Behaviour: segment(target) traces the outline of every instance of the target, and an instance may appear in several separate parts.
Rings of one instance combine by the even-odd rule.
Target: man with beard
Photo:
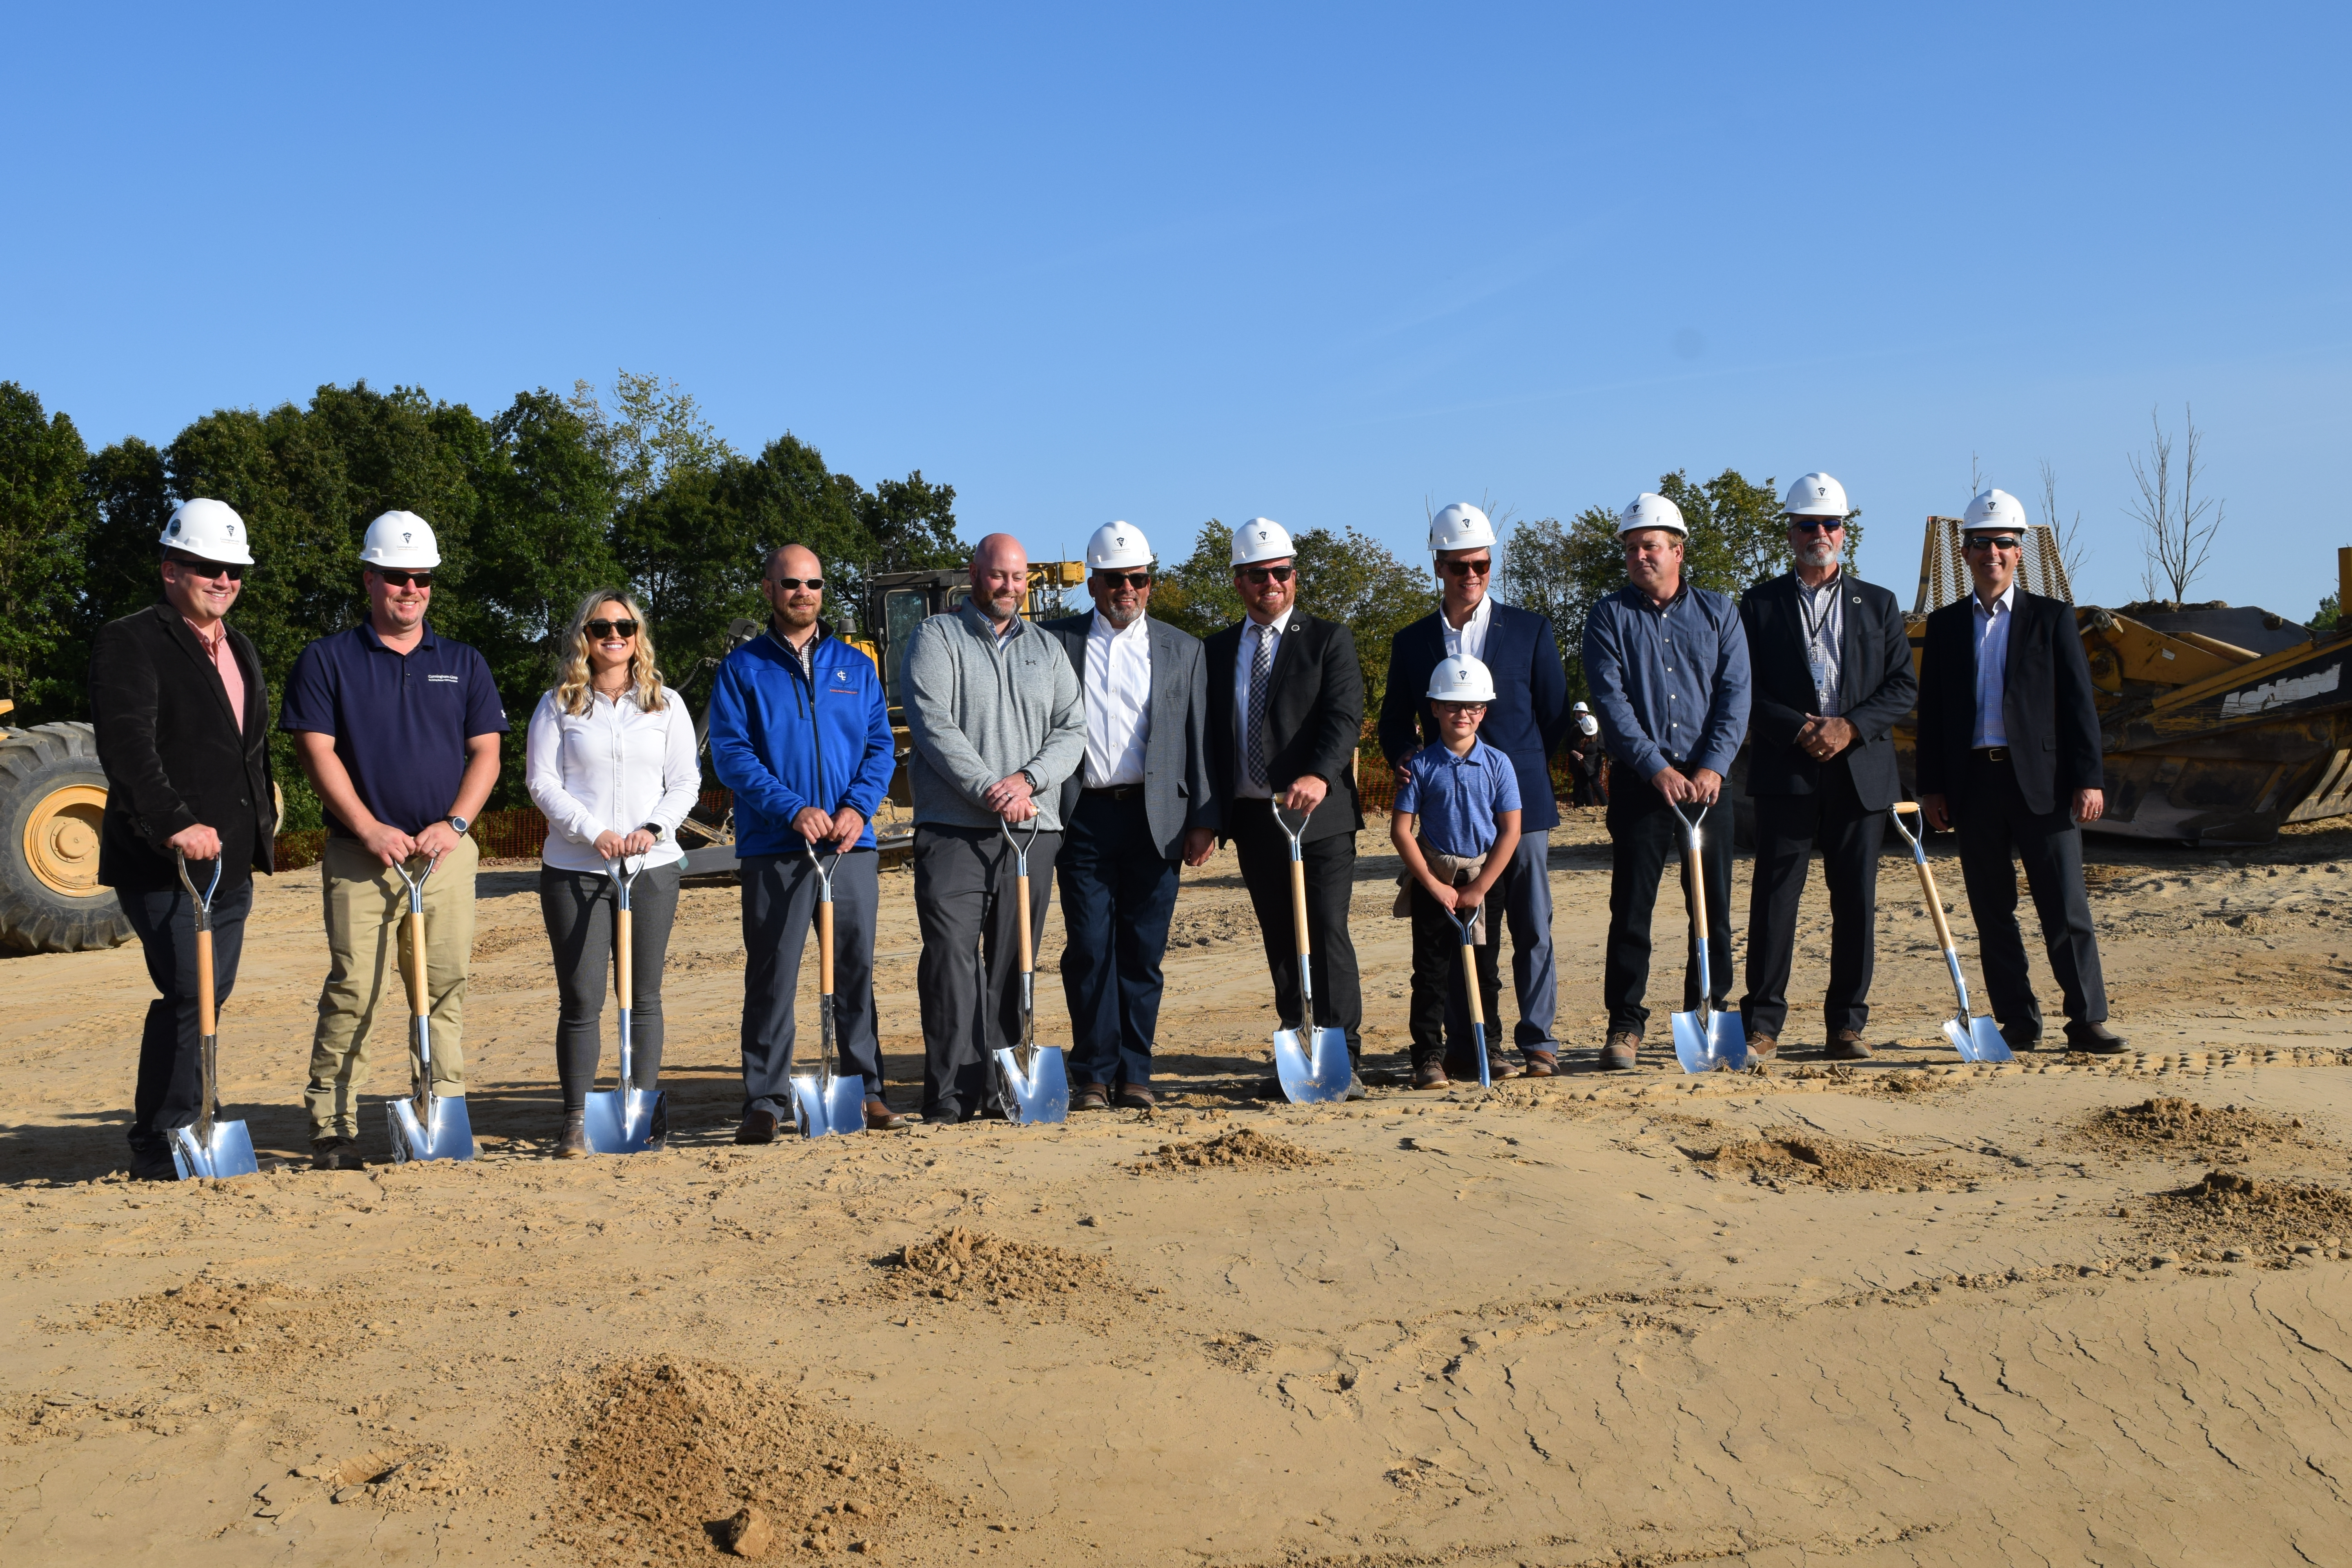
[[[1872,1055],[1863,1037],[1874,963],[1877,868],[1888,809],[1901,791],[1890,731],[1917,698],[1905,623],[1895,595],[1842,571],[1849,509],[1844,490],[1832,477],[1816,471],[1793,481],[1783,501],[1793,568],[1751,586],[1739,604],[1754,678],[1748,790],[1755,804],[1755,849],[1742,1015],[1750,1057],[1772,1058],[1784,1026],[1799,907],[1812,854],[1822,854],[1832,911],[1832,955],[1824,1016],[1827,1059],[1857,1061]]]
[[[1072,1110],[1151,1109],[1150,1064],[1163,984],[1161,963],[1181,877],[1179,860],[1200,867],[1210,854],[1219,816],[1207,769],[1205,669],[1199,640],[1146,615],[1156,560],[1140,529],[1118,521],[1097,529],[1086,549],[1094,612],[1042,623],[1060,642],[1083,691],[1086,739],[1083,763],[1062,786],[1060,807],[1066,836],[1055,868],[1067,932],[1061,966],[1073,1034]]]

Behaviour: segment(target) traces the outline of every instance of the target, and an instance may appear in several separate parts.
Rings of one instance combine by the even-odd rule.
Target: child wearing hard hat
[[[1475,1081],[1478,1072],[1464,983],[1456,963],[1464,942],[1456,917],[1470,919],[1483,1017],[1492,1026],[1499,1002],[1500,921],[1484,918],[1488,897],[1509,867],[1520,836],[1521,798],[1515,769],[1507,755],[1478,740],[1478,730],[1496,694],[1491,673],[1478,659],[1457,656],[1444,659],[1433,671],[1427,693],[1440,739],[1415,754],[1395,800],[1391,837],[1405,869],[1394,914],[1413,921],[1413,959],[1409,1010],[1414,1087],[1444,1088],[1453,1074]],[[1489,1047],[1489,1078],[1517,1077],[1517,1069]]]

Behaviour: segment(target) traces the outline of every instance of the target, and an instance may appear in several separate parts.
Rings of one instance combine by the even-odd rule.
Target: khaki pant
[[[320,994],[306,1097],[314,1139],[359,1136],[357,1094],[369,1081],[368,1047],[371,1029],[380,1019],[409,1066],[391,1092],[411,1093],[415,1073],[413,1010],[408,994],[407,889],[397,869],[383,866],[355,840],[334,836],[327,840],[322,863],[322,895],[331,967]],[[468,836],[439,861],[425,885],[425,944],[434,1092],[452,1096],[464,1094],[462,1014],[473,935],[475,879],[479,847]]]

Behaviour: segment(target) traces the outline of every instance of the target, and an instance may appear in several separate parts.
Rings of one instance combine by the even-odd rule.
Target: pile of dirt
[[[1131,1168],[1139,1171],[1167,1173],[1216,1168],[1296,1169],[1335,1163],[1331,1156],[1241,1127],[1201,1142],[1167,1143]]]
[[[2084,1137],[2103,1152],[2118,1158],[2178,1157],[2215,1163],[2241,1163],[2257,1155],[2329,1148],[2327,1143],[2308,1134],[2301,1117],[2283,1118],[2232,1105],[2214,1109],[2189,1099],[2165,1096],[2153,1098],[2135,1106],[2105,1108],[2090,1115],[2081,1127]]]
[[[1832,1190],[1944,1189],[1966,1184],[1970,1179],[1943,1162],[1874,1151],[1819,1134],[1790,1135],[1727,1142],[1714,1148],[1685,1146],[1682,1151],[1704,1173],[1717,1179],[1743,1179],[1779,1189],[1790,1181]]]
[[[2179,1242],[2190,1254],[2210,1257],[2225,1248],[2251,1250],[2260,1259],[2273,1258],[2300,1246],[2333,1251],[2352,1235],[2352,1193],[2291,1182],[2263,1181],[2238,1173],[2215,1170],[2190,1186],[2158,1195],[2147,1223],[2153,1235]]]
[[[969,1300],[992,1306],[1018,1305],[1060,1316],[1076,1315],[1071,1310],[1089,1302],[1099,1306],[1105,1298],[1140,1299],[1105,1258],[1043,1244],[1014,1240],[958,1226],[883,1258],[885,1293],[896,1298],[926,1297],[946,1301]]]
[[[90,1328],[142,1330],[160,1332],[182,1349],[256,1356],[261,1363],[325,1350],[329,1340],[338,1340],[345,1326],[323,1321],[336,1304],[334,1295],[273,1281],[239,1281],[202,1272],[186,1283],[157,1293],[99,1303],[81,1322]]]
[[[872,1562],[950,1528],[962,1510],[920,1473],[916,1454],[880,1431],[804,1405],[766,1382],[708,1362],[663,1359],[625,1363],[605,1369],[575,1394],[577,1432],[568,1445],[549,1535],[593,1565],[728,1559],[718,1542],[728,1519],[747,1508],[760,1510],[772,1531],[779,1557],[848,1549]]]

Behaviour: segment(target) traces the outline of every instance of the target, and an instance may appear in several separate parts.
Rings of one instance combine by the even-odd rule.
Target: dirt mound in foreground
[[[2336,1247],[2352,1237],[2352,1193],[2296,1183],[2260,1180],[2243,1173],[2211,1170],[2194,1185],[2158,1195],[2150,1219],[2158,1234],[2169,1233],[2194,1249],[2207,1250],[2226,1246],[2273,1256],[2300,1246]]]
[[[1055,1317],[1103,1316],[1106,1307],[1142,1298],[1105,1258],[1044,1244],[1020,1241],[956,1226],[922,1243],[913,1244],[883,1259],[885,1293],[897,1298],[929,1298],[944,1301],[972,1300],[994,1307],[1018,1305]]]
[[[1718,1179],[1747,1179],[1760,1184],[1779,1186],[1792,1181],[1834,1190],[1936,1188],[1963,1185],[1970,1179],[1945,1163],[1874,1151],[1821,1135],[1784,1136],[1725,1143],[1717,1148],[1686,1148],[1683,1151],[1706,1173]]]
[[[2111,1107],[2091,1114],[2082,1130],[2088,1140],[2106,1152],[2123,1158],[2184,1157],[2216,1163],[2239,1163],[2260,1155],[2330,1147],[2305,1131],[2302,1117],[2283,1118],[2231,1104],[2215,1109],[2185,1098],[2159,1096],[2133,1106]]]
[[[1132,1167],[1138,1171],[1166,1173],[1209,1169],[1297,1169],[1334,1163],[1333,1157],[1242,1127],[1201,1142],[1167,1143]]]

